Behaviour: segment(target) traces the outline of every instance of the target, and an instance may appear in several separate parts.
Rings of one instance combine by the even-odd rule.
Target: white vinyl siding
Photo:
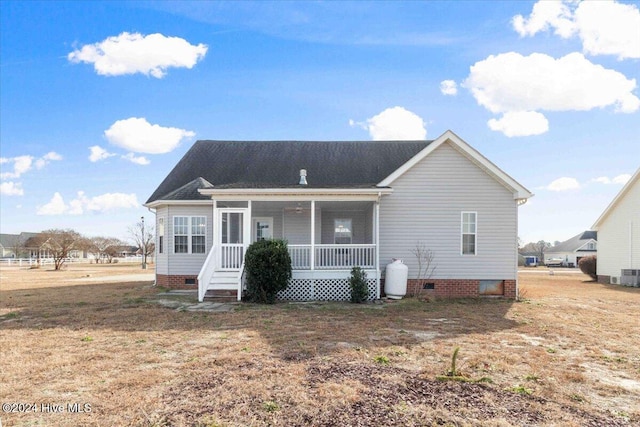
[[[598,227],[597,244],[597,275],[620,277],[621,269],[640,269],[640,179],[637,179],[624,195],[611,210]]]
[[[432,279],[516,280],[517,257],[517,205],[513,193],[446,142],[439,147],[392,183],[393,194],[382,197],[380,207],[380,264],[382,269],[394,258],[400,258],[409,268],[409,278],[415,278],[417,273],[417,263],[412,251],[419,242],[434,252],[436,268]],[[476,256],[461,255],[461,212],[476,212],[481,224],[476,237]]]
[[[477,217],[477,212],[462,212],[461,217],[461,255],[476,255]]]

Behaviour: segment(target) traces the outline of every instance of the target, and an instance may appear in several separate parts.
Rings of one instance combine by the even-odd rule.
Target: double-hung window
[[[476,255],[477,235],[477,212],[462,212],[461,219],[461,251],[462,255]]]
[[[206,252],[206,217],[202,216],[174,216],[174,253],[184,253],[201,254]]]

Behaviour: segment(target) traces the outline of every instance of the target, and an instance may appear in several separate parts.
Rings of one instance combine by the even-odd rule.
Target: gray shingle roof
[[[591,240],[596,240],[596,232],[590,231],[585,231],[549,249],[544,253],[548,254],[553,253],[557,253],[572,252],[577,250],[587,243]],[[590,251],[587,249],[582,249],[585,251]]]
[[[211,185],[215,188],[299,188],[299,169],[307,169],[307,188],[354,188],[373,187],[429,145],[432,141],[218,141],[202,140],[194,144],[149,198],[146,203],[160,200],[202,200],[197,191],[199,185]]]

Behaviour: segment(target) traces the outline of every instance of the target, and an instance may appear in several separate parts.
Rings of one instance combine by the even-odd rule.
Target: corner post
[[[311,200],[311,234],[310,257],[310,269],[311,271],[315,270],[315,200]]]

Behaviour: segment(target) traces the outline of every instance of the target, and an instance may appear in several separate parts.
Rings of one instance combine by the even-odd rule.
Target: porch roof
[[[207,197],[202,194],[211,190],[250,189],[325,189],[376,189],[379,183],[429,145],[431,141],[207,141],[196,142],[164,180],[147,201],[146,205],[161,200],[202,200]],[[307,169],[307,186],[298,185],[300,169]]]

